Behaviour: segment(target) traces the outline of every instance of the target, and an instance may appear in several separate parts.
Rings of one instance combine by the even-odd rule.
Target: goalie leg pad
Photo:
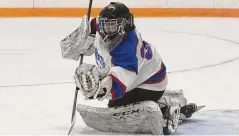
[[[80,114],[86,125],[97,130],[108,132],[132,133],[150,133],[156,135],[162,135],[163,133],[163,116],[158,104],[152,101],[142,101],[144,102],[139,102],[130,104],[125,106],[109,108],[100,108],[83,105],[79,104],[77,107],[77,110]]]
[[[187,102],[186,98],[184,97],[183,90],[181,89],[177,89],[179,90],[166,90],[163,95],[158,101],[159,104],[161,108],[162,108],[166,106],[170,106],[177,105],[179,104],[181,108],[182,107],[185,106]]]

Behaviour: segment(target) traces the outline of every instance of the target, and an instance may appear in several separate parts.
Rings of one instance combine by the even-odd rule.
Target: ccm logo
[[[130,115],[135,113],[139,113],[139,110],[141,109],[137,109],[135,110],[125,111],[117,113],[115,113],[112,115],[116,117],[121,116]]]

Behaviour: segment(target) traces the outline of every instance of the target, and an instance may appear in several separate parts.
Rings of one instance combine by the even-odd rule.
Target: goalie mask
[[[100,12],[99,19],[99,31],[104,40],[108,38],[111,39],[118,35],[122,35],[131,31],[135,29],[134,23],[133,16],[130,12],[128,8],[124,4],[117,2],[112,2],[107,6]]]

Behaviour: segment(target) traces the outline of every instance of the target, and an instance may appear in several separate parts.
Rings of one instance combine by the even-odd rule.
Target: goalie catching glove
[[[101,69],[96,67],[96,66],[91,64],[87,64],[83,63],[76,69],[74,77],[76,85],[81,91],[84,97],[85,95],[86,99],[93,99],[98,98],[99,100],[103,100],[108,96],[110,91],[112,87],[112,79],[110,76],[106,76],[109,70],[109,68],[105,68]]]

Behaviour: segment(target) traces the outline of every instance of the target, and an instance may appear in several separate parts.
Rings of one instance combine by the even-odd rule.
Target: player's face
[[[103,24],[103,28],[106,34],[109,35],[113,34],[117,32],[117,19],[107,19],[105,20],[104,20]]]

